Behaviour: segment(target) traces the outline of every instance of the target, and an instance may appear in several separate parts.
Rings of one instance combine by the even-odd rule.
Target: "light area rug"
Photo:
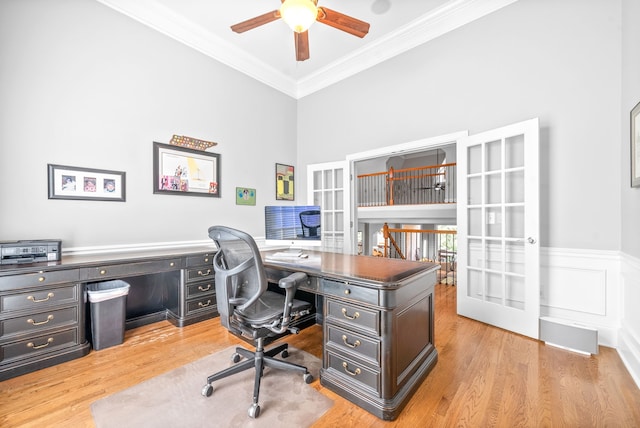
[[[253,420],[247,414],[252,401],[255,370],[248,370],[213,383],[214,391],[210,397],[204,397],[201,393],[207,377],[231,365],[231,357],[234,351],[234,346],[99,400],[90,405],[96,428],[155,427],[305,427],[310,426],[333,405],[333,401],[319,392],[311,385],[305,383],[302,375],[296,372],[265,368],[261,384],[259,404],[261,408],[259,417]],[[321,360],[301,350],[289,346],[289,356],[285,360],[306,366],[314,378],[318,379]]]

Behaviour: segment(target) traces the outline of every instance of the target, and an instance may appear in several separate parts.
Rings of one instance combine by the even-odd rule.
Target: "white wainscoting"
[[[640,388],[640,259],[615,251],[604,251],[549,248],[541,248],[540,290],[541,294],[540,317],[548,317],[598,330],[598,345],[616,348],[620,356],[635,382]]]
[[[599,344],[617,348],[619,331],[622,315],[620,310],[621,294],[621,270],[620,253],[615,251],[601,251],[549,248],[541,248],[540,283],[541,303],[540,316],[554,318],[597,329]]]
[[[625,365],[640,389],[640,276],[640,259],[624,254],[622,256],[622,286],[621,301],[620,305],[622,313],[622,318],[617,350]]]

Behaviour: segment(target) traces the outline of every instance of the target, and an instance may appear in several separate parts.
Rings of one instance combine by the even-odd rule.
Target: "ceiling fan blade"
[[[250,19],[236,24],[231,26],[232,30],[237,33],[242,33],[281,18],[279,10],[275,10],[264,14]]]
[[[303,61],[309,59],[310,55],[309,52],[309,48],[308,31],[305,31],[301,33],[294,32],[295,43],[296,55],[296,61]]]
[[[362,38],[368,33],[370,27],[369,23],[357,19],[343,14],[325,7],[318,7],[318,12],[317,21],[356,36]]]

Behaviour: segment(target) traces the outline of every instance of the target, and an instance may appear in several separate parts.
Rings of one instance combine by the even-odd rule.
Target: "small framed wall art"
[[[169,194],[194,196],[221,197],[220,178],[220,155],[214,153],[171,145],[153,142],[153,179],[154,183],[153,192],[157,194]]]
[[[276,163],[276,200],[285,200],[292,201],[295,199],[294,186],[294,168],[293,166]]]
[[[256,206],[256,189],[240,187],[236,187],[236,205],[245,205]]]
[[[631,111],[630,117],[631,121],[630,126],[631,162],[631,187],[640,187],[640,101]]]
[[[88,168],[48,164],[48,199],[55,199],[111,201],[125,202],[126,198],[126,172]]]

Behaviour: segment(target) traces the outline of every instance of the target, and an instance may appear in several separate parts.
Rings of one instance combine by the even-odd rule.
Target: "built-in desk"
[[[119,279],[131,284],[127,298],[126,329],[166,319],[179,327],[217,316],[212,260],[216,248],[212,245],[195,248],[126,252],[108,254],[63,256],[61,261],[26,264],[0,265],[0,381],[86,355],[92,349],[88,337],[90,332],[85,287],[87,283]]]
[[[323,325],[323,365],[319,378],[323,385],[382,419],[395,419],[412,394],[437,361],[437,352],[434,346],[433,296],[437,264],[309,251],[306,259],[272,260],[270,252],[263,252],[268,278],[274,282],[294,271],[306,272],[310,280],[301,290],[320,296],[319,317]],[[132,283],[127,300],[127,328],[166,318],[178,327],[217,315],[212,257],[215,252],[214,246],[206,247],[78,256],[64,256],[60,262],[0,266],[0,381],[12,377],[86,355],[91,349],[88,341],[85,285],[90,282],[119,279]]]

